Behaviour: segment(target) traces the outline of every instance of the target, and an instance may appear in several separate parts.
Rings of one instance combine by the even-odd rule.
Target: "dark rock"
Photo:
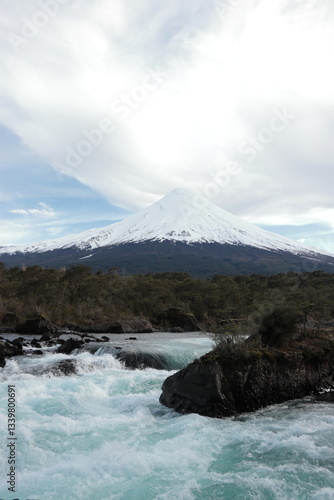
[[[83,338],[83,339],[86,343],[91,342],[98,342],[98,339],[92,335],[85,335]]]
[[[157,315],[156,320],[158,324],[167,328],[180,328],[182,332],[195,331],[199,331],[201,330],[195,317],[195,316],[180,309],[176,308],[171,308],[164,311]]]
[[[31,342],[31,346],[39,348],[41,348],[41,344],[37,341],[38,340],[34,338]]]
[[[41,336],[40,341],[43,342],[47,342],[52,340],[53,339],[58,337],[58,333],[53,334],[47,333],[45,333]]]
[[[223,353],[215,350],[195,361],[182,370],[167,378],[162,386],[161,403],[181,413],[198,413],[205,416],[221,418],[255,410],[273,404],[281,403],[288,400],[301,398],[318,392],[320,388],[332,387],[334,377],[334,350],[333,343],[325,339],[310,339],[292,344],[285,350],[257,348],[251,346],[246,350],[233,353]]]
[[[42,336],[41,340],[46,341],[58,335],[58,327],[52,323],[49,319],[41,315],[39,315],[33,318],[28,319],[24,322],[17,325],[15,329],[16,333],[41,335]]]
[[[0,353],[0,368],[3,368],[5,365],[6,364],[6,360],[4,356]]]
[[[114,322],[106,326],[104,332],[107,333],[152,333],[154,330],[150,321],[140,317],[136,317],[130,320],[125,320]]]
[[[0,352],[3,356],[8,357],[10,357],[18,355],[22,355],[23,351],[22,350],[22,345],[18,344],[18,345],[11,342],[7,340],[3,341],[0,341]]]
[[[14,344],[14,343],[7,340],[5,341],[0,341],[0,359],[2,359],[0,366],[5,366],[4,363],[4,359],[8,357],[11,357],[24,354],[23,353],[22,346],[22,344]]]
[[[105,336],[102,336],[101,340],[103,340],[105,342],[109,342],[110,340],[110,338]]]
[[[35,355],[43,355],[44,354],[42,350],[34,350],[33,353]]]
[[[137,340],[137,338],[135,337],[130,337],[126,340]]]
[[[50,373],[54,375],[59,376],[65,375],[66,376],[74,374],[77,372],[77,364],[76,360],[70,359],[68,360],[63,360],[54,364],[42,373]]]
[[[17,338],[12,341],[12,344],[16,345],[21,346],[26,343],[25,339],[23,337],[19,337]]]
[[[150,353],[146,353],[141,351],[121,351],[115,354],[115,356],[118,359],[128,368],[135,369],[140,369],[149,368],[160,369],[164,370],[168,368],[165,358],[161,355],[154,354]]]
[[[85,343],[81,340],[78,340],[71,338],[67,340],[58,348],[57,352],[67,354],[69,354],[74,350],[82,346]]]
[[[47,341],[47,346],[50,347],[54,346],[59,343],[61,344],[65,342],[66,341],[61,340],[57,338],[56,339]]]

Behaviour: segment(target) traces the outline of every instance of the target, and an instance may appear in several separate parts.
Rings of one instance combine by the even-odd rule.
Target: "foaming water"
[[[40,363],[58,362],[70,357],[58,354],[48,355],[44,358],[19,358],[9,360],[3,375],[7,378],[1,385],[1,393],[5,395],[8,382],[15,383],[17,391],[18,425],[18,487],[15,496],[7,495],[4,474],[0,478],[0,498],[10,499],[15,498],[96,500],[245,499],[334,499],[334,405],[326,403],[315,403],[308,399],[271,407],[253,414],[220,420],[194,415],[180,415],[159,404],[162,383],[171,371],[150,369],[128,370],[109,352],[110,346],[98,346],[95,352],[80,352],[75,356],[78,373],[66,377],[53,374],[40,374]],[[167,354],[178,346],[186,345],[196,358],[206,347],[203,338],[193,339],[161,340],[159,349]],[[0,425],[3,430],[6,426],[5,413],[1,410]],[[1,457],[1,471],[7,470]],[[147,350],[159,348],[153,343]]]

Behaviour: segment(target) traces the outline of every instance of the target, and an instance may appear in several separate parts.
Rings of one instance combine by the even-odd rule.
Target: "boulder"
[[[17,345],[22,347],[26,342],[26,340],[22,337],[21,337],[14,339],[12,342],[12,344]]]
[[[126,368],[135,369],[139,369],[152,368],[162,370],[167,370],[167,362],[163,355],[155,354],[147,352],[139,351],[119,351],[114,356],[124,364]]]
[[[181,413],[197,413],[205,416],[222,418],[256,410],[272,404],[281,403],[288,400],[301,398],[318,392],[323,388],[331,389],[334,378],[334,351],[333,342],[328,339],[309,339],[294,343],[284,350],[251,346],[232,352],[222,352],[217,349],[196,360],[185,368],[166,379],[162,387],[160,402],[166,406],[172,408]]]
[[[69,354],[76,349],[82,346],[85,343],[81,340],[78,340],[71,338],[67,340],[58,348],[57,352],[65,354]]]
[[[52,366],[47,368],[43,373],[45,374],[50,373],[56,376],[61,376],[63,375],[68,376],[76,373],[77,371],[77,364],[76,360],[70,359],[68,360],[63,360],[59,362],[54,363]]]
[[[156,318],[156,322],[160,325],[167,328],[178,328],[181,332],[199,331],[201,330],[196,319],[194,315],[177,308],[170,308],[158,314]]]
[[[22,348],[22,344],[18,343],[14,343],[7,340],[3,341],[0,341],[0,353],[5,357],[10,357],[20,355],[24,354],[23,353]]]
[[[52,323],[49,319],[41,315],[38,315],[23,322],[17,325],[15,329],[16,333],[25,334],[29,334],[40,335],[42,336],[41,340],[45,341],[50,339],[58,335],[58,327]]]
[[[112,323],[106,326],[104,332],[107,333],[152,333],[154,330],[152,325],[150,321],[144,318],[140,317],[136,317],[130,320],[123,320]]]
[[[18,343],[14,343],[7,340],[3,341],[1,339],[0,344],[0,367],[4,367],[6,363],[6,359],[4,358],[20,355],[24,354],[23,353],[22,348],[22,344]]]
[[[37,341],[38,340],[34,338],[31,342],[31,346],[38,348],[41,348],[41,344]]]

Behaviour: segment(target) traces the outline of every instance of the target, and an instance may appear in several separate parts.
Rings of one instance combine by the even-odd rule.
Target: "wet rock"
[[[34,338],[31,342],[31,345],[32,347],[41,348],[41,344],[37,341],[38,340]]]
[[[26,341],[23,337],[19,337],[15,339],[12,342],[12,344],[19,346],[21,346],[26,345]]]
[[[22,344],[14,344],[14,343],[7,340],[3,340],[5,341],[0,341],[0,367],[4,367],[6,363],[6,359],[7,357],[11,357],[24,354],[23,353],[22,346]]]
[[[38,349],[39,350],[34,350],[33,353],[35,355],[43,355],[44,354],[43,351]]]
[[[65,354],[69,354],[76,349],[80,348],[84,343],[82,340],[78,340],[71,338],[67,340],[58,348],[57,352]]]
[[[146,353],[141,351],[121,351],[117,353],[116,352],[115,357],[121,361],[127,368],[134,369],[154,368],[155,369],[167,369],[167,363],[163,356],[150,353]]]
[[[281,403],[288,400],[301,398],[319,392],[320,388],[332,387],[334,379],[334,350],[333,343],[325,339],[309,339],[306,341],[296,342],[284,350],[272,348],[252,347],[235,352],[221,352],[217,349],[195,361],[182,370],[167,378],[162,386],[161,403],[181,413],[198,413],[205,416],[221,418],[255,410],[273,404]]]
[[[195,317],[195,316],[180,309],[176,308],[170,308],[158,314],[156,318],[156,322],[160,325],[167,328],[177,328],[182,330],[179,330],[183,332],[194,331],[199,331],[201,330]]]
[[[68,376],[77,373],[77,364],[76,360],[71,359],[69,360],[63,360],[54,364],[42,373],[46,374],[50,373],[57,376],[61,376],[63,375]]]

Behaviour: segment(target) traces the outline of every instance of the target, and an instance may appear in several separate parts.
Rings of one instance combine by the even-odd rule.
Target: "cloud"
[[[154,201],[175,187],[185,185],[205,193],[224,208],[255,222],[284,224],[326,220],[332,205],[332,187],[330,181],[334,157],[332,134],[334,122],[334,73],[330,64],[334,42],[334,6],[329,2],[275,0],[229,1],[184,0],[159,3],[147,0],[134,3],[129,0],[64,1],[54,0],[56,14],[42,16],[42,2],[35,3],[13,0],[0,20],[7,40],[0,52],[3,67],[0,88],[3,123],[19,136],[25,144],[52,165],[60,176],[71,176],[97,191],[112,203],[128,210],[136,210]],[[36,209],[16,209],[16,214],[48,215],[48,209],[41,207]],[[274,121],[277,112],[295,116],[287,123]],[[231,161],[237,164],[239,174],[231,173]]]
[[[10,213],[18,215],[26,215],[54,217],[56,216],[56,213],[53,208],[52,208],[47,204],[43,202],[41,202],[38,204],[40,208],[24,209],[15,209],[9,210]]]

